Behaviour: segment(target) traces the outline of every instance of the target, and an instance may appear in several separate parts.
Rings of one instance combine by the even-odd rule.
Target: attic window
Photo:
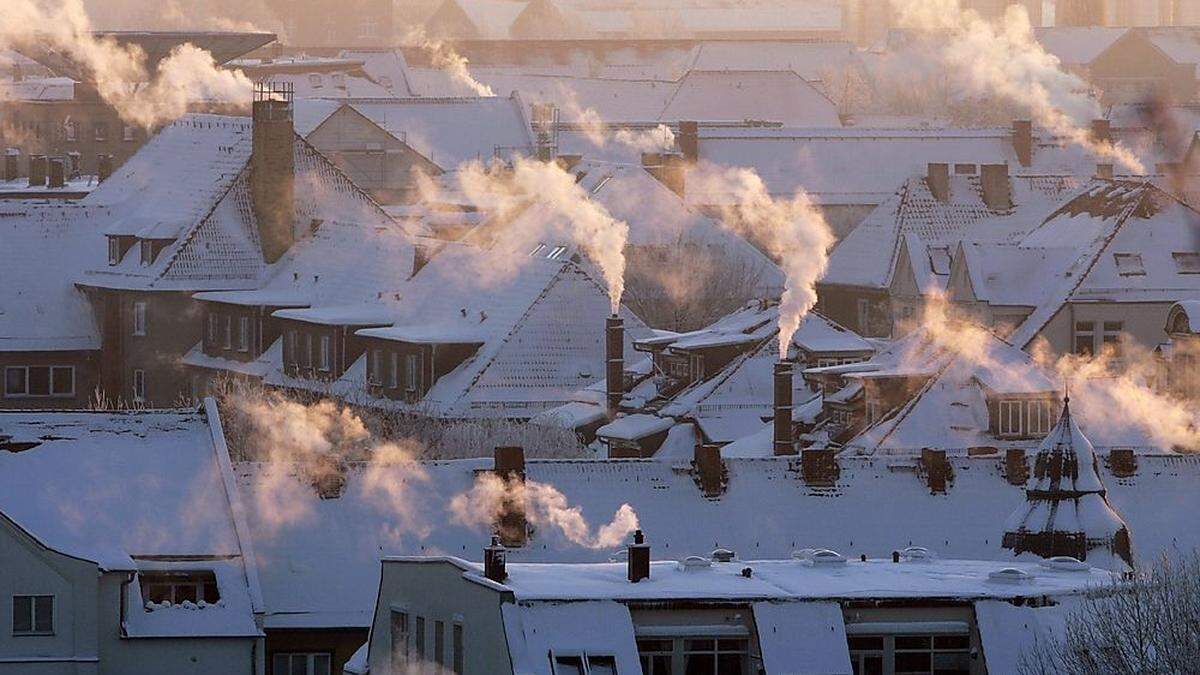
[[[931,270],[937,275],[944,276],[949,275],[951,264],[951,255],[948,246],[935,246],[928,249],[928,253]]]
[[[313,73],[309,75],[309,81],[310,85],[314,88],[320,88],[323,86],[322,79],[320,74]]]
[[[155,571],[139,573],[142,596],[145,603],[180,605],[188,602],[197,604],[202,601],[208,604],[217,603],[220,599],[219,589],[214,573],[210,571],[197,571],[163,572]]]
[[[1122,276],[1142,276],[1146,274],[1142,258],[1140,254],[1134,254],[1114,253],[1114,259],[1118,272]]]
[[[566,252],[567,248],[566,246],[557,246],[552,249],[550,253],[546,255],[546,258],[551,259],[557,260],[562,254]]]
[[[1178,274],[1200,274],[1200,252],[1173,252],[1172,255]]]

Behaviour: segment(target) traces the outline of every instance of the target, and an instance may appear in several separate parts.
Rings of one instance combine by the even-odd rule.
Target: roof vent
[[[820,549],[812,552],[808,559],[803,561],[806,564],[813,566],[829,566],[844,565],[847,561],[844,555],[829,549]]]
[[[812,556],[816,549],[808,548],[803,549],[792,551],[792,558],[797,560],[804,561],[811,560]]]
[[[926,562],[931,561],[937,556],[927,548],[918,546],[911,546],[901,550],[901,559],[907,562]]]
[[[1090,565],[1076,558],[1069,556],[1055,556],[1040,562],[1041,567],[1057,571],[1083,572],[1091,569]]]
[[[692,571],[697,571],[711,567],[711,561],[701,556],[689,556],[678,563],[678,569],[685,572]]]
[[[1009,567],[991,572],[988,576],[989,580],[1000,583],[1028,583],[1034,578],[1031,574],[1021,569]]]
[[[724,563],[732,562],[736,557],[736,553],[731,550],[723,548],[717,548],[712,551],[710,555],[713,562]]]

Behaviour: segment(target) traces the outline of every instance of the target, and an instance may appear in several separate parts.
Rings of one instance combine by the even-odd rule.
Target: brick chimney
[[[1031,120],[1014,120],[1012,125],[1013,127],[1013,137],[1012,141],[1015,153],[1021,166],[1027,168],[1032,165],[1033,149],[1033,133]]]
[[[493,536],[490,544],[484,548],[484,574],[486,578],[497,583],[504,583],[507,578],[506,565],[506,558],[507,552],[504,546],[500,544],[499,537]]]
[[[930,191],[934,198],[943,203],[948,202],[950,197],[950,182],[949,165],[946,163],[929,163],[927,166],[927,184]]]
[[[255,86],[253,105],[253,148],[251,162],[250,184],[255,218],[257,222],[264,260],[269,263],[278,260],[294,242],[294,151],[293,92],[291,83],[260,83]]]
[[[1112,144],[1112,139],[1111,122],[1106,119],[1094,119],[1091,124],[1091,137],[1094,142]]]
[[[49,160],[47,185],[51,188],[63,188],[65,185],[65,164],[63,159],[59,158],[54,158]]]
[[[793,443],[792,432],[793,387],[792,364],[785,361],[779,361],[774,364],[774,433],[773,448],[775,456],[795,455],[796,451]]]
[[[1096,177],[1102,179],[1113,180],[1115,175],[1114,165],[1111,163],[1098,163],[1096,167]]]
[[[16,181],[19,177],[19,168],[20,150],[13,148],[9,148],[6,152],[5,156],[4,171],[4,181]]]
[[[29,186],[42,186],[46,184],[47,180],[48,166],[47,157],[44,155],[35,155],[31,154],[29,157]]]
[[[681,153],[654,153],[648,152],[642,154],[642,162],[643,168],[665,186],[681,198],[685,195],[686,170],[687,162]]]
[[[1013,207],[1008,166],[1005,162],[1004,164],[985,164],[980,166],[980,177],[984,203],[992,210],[1007,210]]]
[[[605,329],[606,387],[606,408],[610,418],[615,416],[619,409],[624,393],[624,361],[623,357],[624,341],[624,332],[623,319],[616,315],[607,318]]]
[[[650,546],[646,544],[643,531],[639,529],[634,532],[634,542],[627,547],[627,574],[630,582],[635,583],[650,577]]]
[[[699,150],[698,149],[699,142],[698,137],[698,123],[695,121],[680,121],[678,124],[678,132],[676,137],[677,145],[684,159],[690,163],[694,163],[698,161]]]
[[[507,493],[520,495],[520,499],[512,498],[506,500],[504,512],[500,514],[496,524],[500,542],[507,546],[514,547],[524,546],[527,538],[525,507],[522,494],[518,491],[511,489]],[[503,480],[506,485],[514,488],[525,483],[525,460],[523,448],[515,446],[497,446],[494,451],[493,473]]]
[[[110,154],[100,154],[97,158],[97,174],[98,182],[102,182],[108,179],[113,174],[113,156]]]
[[[1025,485],[1029,477],[1029,470],[1024,450],[1020,448],[1010,448],[1006,450],[1005,463],[1005,476],[1008,482],[1013,485]]]
[[[719,497],[724,490],[725,480],[725,469],[721,458],[720,447],[716,445],[698,444],[694,448],[693,468],[703,495],[709,498]]]

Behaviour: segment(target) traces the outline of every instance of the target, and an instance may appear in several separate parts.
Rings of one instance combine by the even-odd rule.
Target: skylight
[[[1115,253],[1114,259],[1118,272],[1121,276],[1136,276],[1145,275],[1145,270],[1141,254]]]
[[[1173,252],[1172,256],[1176,265],[1176,269],[1179,274],[1200,274],[1200,252]]]

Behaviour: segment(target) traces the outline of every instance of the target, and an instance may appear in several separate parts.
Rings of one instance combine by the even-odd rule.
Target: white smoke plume
[[[1002,98],[1028,110],[1038,124],[1101,157],[1106,158],[1139,175],[1146,169],[1134,154],[1121,145],[1092,139],[1087,122],[1099,115],[1098,104],[1084,93],[1086,86],[1079,78],[1062,70],[1059,60],[1045,50],[1035,37],[1025,7],[1012,5],[1000,21],[993,24],[972,10],[961,9],[959,0],[891,0],[900,26],[932,41],[949,73],[969,91],[977,95]]]
[[[253,85],[241,72],[219,69],[209,53],[189,44],[182,45],[171,52],[152,73],[148,71],[145,54],[137,47],[119,44],[115,39],[97,37],[92,32],[92,24],[80,0],[56,0],[46,3],[35,0],[8,0],[0,12],[0,49],[32,45],[58,51],[81,65],[92,79],[100,96],[114,107],[125,122],[148,128],[171,120],[185,113],[190,102],[201,100],[223,103],[247,104]]]
[[[560,83],[558,98],[568,117],[575,126],[595,148],[604,148],[611,141],[640,152],[664,152],[672,150],[675,146],[675,134],[669,126],[661,123],[653,128],[642,130],[626,128],[619,128],[613,136],[609,134],[610,127],[594,108],[581,105],[575,92]]]
[[[825,274],[828,264],[828,255],[835,242],[835,237],[823,216],[802,189],[790,199],[776,199],[771,196],[762,180],[752,169],[718,167],[702,163],[688,178],[696,193],[713,195],[723,205],[719,207],[722,224],[760,245],[779,263],[785,275],[785,288],[781,297],[779,315],[779,351],[781,360],[786,358],[791,339],[804,317],[817,301],[816,284]]]
[[[552,485],[532,481],[506,480],[494,474],[481,474],[471,489],[454,497],[450,502],[449,509],[455,522],[474,527],[490,527],[504,515],[514,510],[524,513],[526,519],[536,527],[557,530],[568,540],[577,545],[593,549],[613,548],[624,542],[628,535],[639,527],[637,514],[629,504],[622,504],[609,522],[600,526],[594,532],[578,506],[571,506],[565,496]]]
[[[478,81],[470,74],[468,59],[458,53],[444,41],[427,36],[422,26],[415,26],[405,34],[402,41],[404,45],[422,49],[430,55],[432,66],[450,75],[453,81],[465,87],[478,96],[485,97],[496,96],[491,87]]]
[[[658,124],[655,128],[644,130],[639,130],[624,128],[619,129],[614,137],[617,142],[632,149],[642,152],[658,152],[669,151],[675,147],[675,134],[666,124]]]
[[[501,220],[532,204],[546,208],[545,217],[514,218],[501,235],[518,246],[546,239],[545,234],[554,233],[565,235],[582,248],[599,267],[608,287],[612,312],[618,313],[624,288],[625,262],[624,253],[629,233],[628,224],[615,218],[599,203],[591,199],[577,183],[575,177],[557,165],[519,157],[513,161],[511,168],[498,163],[487,165],[475,162],[461,166],[457,173],[459,185],[464,195],[475,204],[485,208],[494,208]]]

